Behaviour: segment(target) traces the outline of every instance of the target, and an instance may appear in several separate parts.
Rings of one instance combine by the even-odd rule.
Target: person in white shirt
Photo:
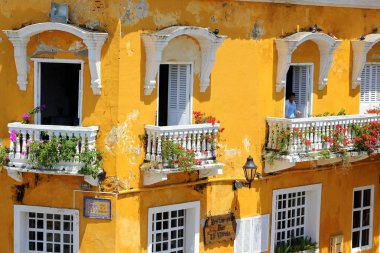
[[[288,99],[286,100],[285,105],[285,117],[288,118],[294,118],[302,114],[301,112],[296,110],[296,104],[294,100],[295,98],[295,93],[293,92],[292,91]]]

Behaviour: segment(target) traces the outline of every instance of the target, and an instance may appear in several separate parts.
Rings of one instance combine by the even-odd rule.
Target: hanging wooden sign
[[[236,221],[233,213],[227,214],[207,217],[204,228],[204,243],[207,244],[233,240],[235,239],[236,227]]]

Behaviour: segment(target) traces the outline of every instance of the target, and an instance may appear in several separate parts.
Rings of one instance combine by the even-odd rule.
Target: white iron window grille
[[[14,229],[15,239],[14,243],[15,253],[37,253],[42,252],[75,253],[79,251],[79,214],[78,210],[68,209],[63,209],[44,207],[15,205],[15,225]]]
[[[149,208],[148,215],[148,253],[162,252],[169,253],[199,253],[200,204],[199,200],[198,201],[190,202],[172,205]]]
[[[271,247],[270,252],[275,252],[276,245],[280,243],[288,243],[294,238],[301,238],[310,237],[312,241],[318,243],[319,238],[320,215],[322,184],[314,184],[310,185],[274,190],[273,192],[272,207],[272,212]]]
[[[374,200],[373,191],[373,186],[366,187],[355,188],[353,194],[353,204],[352,227],[352,251],[356,252],[372,248],[372,235],[373,213],[373,204]]]
[[[28,212],[28,244],[29,252],[54,252],[73,253],[73,216],[71,215],[50,214],[46,213],[42,213]]]
[[[169,252],[182,253],[184,252],[185,230],[185,210],[181,209],[182,210],[176,210],[170,211],[160,212],[153,214],[152,233],[152,252]]]
[[[282,194],[276,196],[276,212],[275,216],[276,222],[276,244],[282,242],[288,243],[294,238],[299,238],[305,236],[305,200],[306,196],[305,191],[300,191],[302,192],[297,192]]]

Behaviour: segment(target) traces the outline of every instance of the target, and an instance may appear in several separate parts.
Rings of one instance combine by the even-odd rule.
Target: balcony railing
[[[269,129],[269,133],[267,145],[267,150],[279,150],[281,143],[279,143],[279,135],[288,129],[292,132],[295,130],[301,131],[304,135],[301,139],[298,135],[291,135],[290,139],[285,151],[289,155],[296,155],[310,151],[319,151],[330,148],[330,144],[323,141],[323,136],[331,136],[337,125],[348,130],[344,133],[349,143],[346,149],[351,149],[354,138],[350,124],[362,125],[369,122],[378,122],[380,119],[379,115],[368,114],[370,115],[356,115],[334,116],[321,117],[299,118],[292,119],[268,117],[267,122]],[[302,138],[307,139],[310,145],[306,145],[302,140]]]
[[[68,126],[46,125],[24,124],[16,122],[14,123],[9,123],[8,126],[10,135],[16,135],[16,140],[10,142],[9,167],[16,167],[26,169],[30,169],[30,166],[28,162],[29,158],[28,146],[31,141],[40,141],[49,139],[53,136],[60,137],[77,137],[78,139],[75,157],[79,157],[79,154],[84,151],[85,144],[87,144],[90,149],[95,149],[98,126],[82,127]],[[68,162],[63,162],[56,165],[53,169],[59,170],[63,170],[67,173],[75,173],[81,168],[81,163],[75,158],[74,161]]]
[[[145,159],[148,161],[164,162],[161,155],[162,149],[162,141],[165,140],[171,141],[180,145],[186,150],[194,150],[196,159],[202,160],[205,164],[208,161],[215,161],[216,157],[216,137],[218,132],[219,124],[195,124],[191,125],[163,126],[146,125],[145,128],[147,136],[147,151]]]

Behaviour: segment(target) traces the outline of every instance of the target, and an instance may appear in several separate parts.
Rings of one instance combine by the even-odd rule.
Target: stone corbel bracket
[[[141,35],[146,51],[146,68],[144,88],[144,95],[150,95],[155,87],[156,83],[156,76],[158,72],[162,57],[162,53],[166,45],[175,37],[183,35],[187,35],[196,39],[199,43],[202,57],[201,62],[200,83],[200,88],[201,92],[205,92],[210,83],[210,76],[215,60],[217,50],[226,37],[213,34],[206,28],[190,26],[173,26],[154,33],[143,34]]]
[[[380,34],[369,34],[367,35],[366,35],[364,40],[355,40],[351,41],[352,48],[353,52],[353,56],[352,77],[352,89],[354,89],[358,87],[361,83],[361,74],[367,61],[367,55],[368,53],[373,47],[376,44],[380,41]]]
[[[298,46],[305,42],[310,40],[315,42],[319,48],[320,54],[320,66],[318,86],[320,91],[326,86],[327,82],[327,78],[333,59],[333,54],[338,46],[343,42],[341,40],[337,40],[326,34],[322,33],[303,32],[299,32],[282,39],[276,39],[276,45],[278,53],[277,75],[276,80],[276,91],[279,92],[286,86],[286,76],[292,61],[292,53],[296,50]]]
[[[94,95],[100,95],[102,86],[101,81],[101,49],[108,35],[107,33],[90,31],[82,29],[74,25],[50,22],[43,23],[39,23],[30,25],[17,30],[3,30],[3,31],[14,46],[14,55],[17,72],[17,83],[21,91],[25,91],[28,83],[27,78],[27,45],[31,37],[37,34],[47,31],[56,30],[70,33],[82,39],[88,50],[88,59],[91,77],[91,87]]]

